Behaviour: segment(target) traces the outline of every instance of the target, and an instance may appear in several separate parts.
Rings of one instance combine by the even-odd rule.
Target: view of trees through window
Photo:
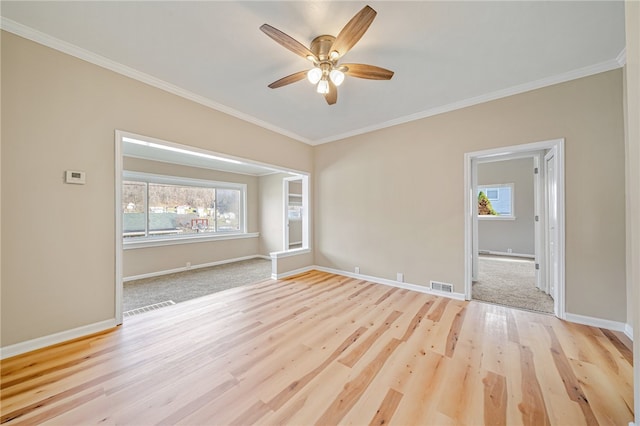
[[[509,217],[513,216],[513,198],[514,184],[501,184],[497,185],[478,185],[478,215],[490,217],[493,216],[505,216]]]
[[[240,207],[241,191],[237,189],[176,185],[161,183],[130,181],[124,181],[122,195],[123,229],[124,237],[139,237],[169,235],[183,235],[203,233],[239,231],[241,224]]]

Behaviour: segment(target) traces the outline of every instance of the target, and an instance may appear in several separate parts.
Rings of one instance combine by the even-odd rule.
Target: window
[[[514,219],[514,184],[497,184],[495,185],[478,185],[478,214],[480,218],[487,219]]]
[[[227,233],[245,233],[244,212],[246,185],[156,175],[133,172],[124,172],[122,195],[123,235],[125,239],[172,237],[196,237]]]

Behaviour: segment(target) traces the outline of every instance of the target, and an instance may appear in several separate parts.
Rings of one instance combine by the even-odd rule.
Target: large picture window
[[[189,236],[193,237],[226,233],[245,233],[244,209],[246,185],[190,179],[131,172],[124,172],[122,196],[123,234],[124,239],[157,239],[163,237],[178,237]]]

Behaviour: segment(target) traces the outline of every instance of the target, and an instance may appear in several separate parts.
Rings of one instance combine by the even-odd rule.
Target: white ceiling
[[[425,1],[349,2],[345,1],[265,2],[254,1],[194,2],[145,1],[139,2],[15,2],[2,0],[1,9],[3,29],[65,51],[310,144],[318,144],[563,81],[620,67],[624,60],[624,3],[620,1],[573,1],[437,2]],[[308,82],[302,81],[277,89],[269,89],[266,85],[282,77],[309,68],[309,62],[282,47],[258,30],[266,22],[307,45],[319,34],[336,35],[347,21],[367,3],[379,13],[370,29],[342,61],[376,65],[396,71],[391,81],[373,81],[348,77],[339,89],[338,103],[330,107]]]

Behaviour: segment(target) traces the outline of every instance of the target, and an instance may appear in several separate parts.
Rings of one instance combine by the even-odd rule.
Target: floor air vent
[[[125,317],[129,317],[151,311],[163,308],[168,306],[175,305],[175,302],[171,300],[166,301],[138,308],[124,312],[123,315]]]
[[[434,281],[431,281],[431,289],[434,290],[443,292],[452,293],[453,291],[453,287],[451,284]]]

